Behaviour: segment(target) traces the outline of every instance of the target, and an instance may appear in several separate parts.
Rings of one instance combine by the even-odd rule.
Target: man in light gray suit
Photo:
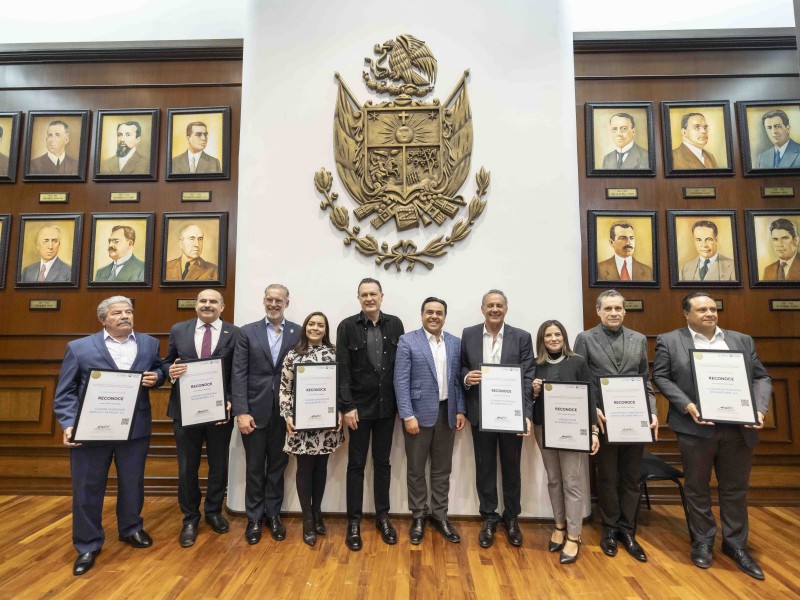
[[[407,482],[409,506],[413,520],[409,531],[411,544],[421,544],[425,528],[425,519],[430,513],[431,523],[448,542],[460,543],[460,535],[447,518],[449,488],[455,432],[463,429],[465,424],[465,403],[459,376],[461,344],[459,338],[443,331],[447,310],[446,301],[431,296],[423,302],[421,309],[422,328],[400,336],[395,360],[394,379],[395,394],[399,414],[404,423],[404,433],[407,462]],[[424,469],[430,456],[430,509],[427,504],[428,490]]]
[[[594,377],[592,382],[598,402],[597,414],[599,427],[604,430],[605,415],[599,381],[601,377],[611,375],[643,376],[646,385],[649,409],[651,416],[651,426],[657,440],[658,422],[654,393],[648,375],[647,343],[645,336],[622,326],[625,314],[624,299],[618,291],[612,289],[601,293],[596,300],[596,309],[601,323],[592,329],[578,334],[573,350],[584,357]],[[645,552],[634,536],[635,523],[640,494],[640,467],[643,451],[643,444],[602,444],[598,456],[597,486],[599,508],[604,527],[600,544],[601,548],[607,556],[617,555],[617,540],[621,541],[628,553],[641,562],[647,561]]]
[[[790,128],[788,115],[782,110],[775,110],[764,113],[762,121],[766,134],[774,146],[762,152],[758,155],[756,166],[757,169],[800,168],[800,144],[790,139]]]
[[[701,220],[694,223],[692,227],[692,233],[698,256],[683,265],[680,272],[680,281],[731,281],[736,280],[736,273],[734,260],[718,253],[718,229],[716,224],[709,220]]]
[[[634,141],[636,133],[634,117],[627,113],[621,112],[612,116],[609,122],[611,136],[616,149],[604,156],[602,170],[635,170],[650,169],[648,151],[638,145]]]
[[[40,260],[24,268],[21,273],[20,281],[45,283],[60,282],[70,282],[72,270],[70,265],[62,261],[58,256],[63,235],[59,227],[54,225],[45,225],[38,230],[36,236],[36,248],[40,256]]]
[[[748,537],[747,492],[754,448],[758,442],[758,430],[762,430],[772,391],[771,380],[756,353],[753,339],[748,335],[718,328],[716,301],[704,292],[695,292],[683,299],[683,313],[688,326],[657,336],[654,381],[670,404],[668,418],[670,428],[676,432],[685,474],[685,487],[692,541],[691,559],[700,569],[712,566],[712,552],[717,526],[711,507],[710,483],[712,467],[716,473],[723,537],[722,552],[731,557],[739,568],[753,578],[764,580],[763,571],[750,555],[747,547]],[[717,424],[700,420],[690,355],[693,349],[727,350],[742,352],[748,379],[757,412],[757,425]]]

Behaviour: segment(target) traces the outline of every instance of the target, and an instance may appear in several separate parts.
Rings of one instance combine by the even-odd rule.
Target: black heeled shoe
[[[572,539],[567,536],[566,540],[572,542],[577,545],[577,549],[575,555],[568,555],[562,550],[560,556],[560,564],[569,564],[574,563],[577,561],[580,550],[582,543],[580,539]]]
[[[303,521],[303,542],[308,545],[313,547],[316,542],[316,533],[314,521],[310,519]]]
[[[319,535],[327,535],[327,529],[325,524],[323,518],[321,511],[316,511],[312,513],[315,532]]]
[[[549,552],[554,553],[562,550],[566,542],[566,533],[562,542],[558,543],[553,542],[551,538],[548,544],[548,548]],[[566,532],[566,527],[558,528],[560,527],[554,527],[555,531]]]

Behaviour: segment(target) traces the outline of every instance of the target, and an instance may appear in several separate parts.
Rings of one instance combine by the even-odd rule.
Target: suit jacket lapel
[[[186,346],[189,350],[188,355],[188,359],[198,359],[199,357],[197,353],[195,342],[195,330],[199,321],[195,319],[186,324],[186,327],[182,333]]]
[[[511,344],[517,344],[515,330],[506,324],[505,323],[504,328],[501,353],[501,364],[507,364],[510,362],[508,357],[511,350]]]
[[[292,328],[289,323],[285,321],[283,329],[281,333],[281,343],[279,353],[279,363],[280,361],[280,357],[285,355],[288,351],[288,336]]]
[[[606,335],[602,329],[602,325],[598,325],[594,330],[593,333],[597,342],[608,356],[611,364],[616,367],[616,361],[614,357],[613,351],[609,343],[608,339]]]
[[[256,337],[261,345],[269,363],[274,367],[275,366],[273,362],[270,347],[267,331],[266,320],[262,320],[260,326],[256,327]]]
[[[221,324],[221,329],[219,338],[217,343],[211,355],[215,355],[227,346],[233,338],[230,334],[231,330],[229,324],[223,321]]]
[[[418,335],[415,336],[416,342],[420,349],[435,379],[437,378],[435,363],[427,336],[427,332],[423,329],[418,330]]]
[[[106,331],[102,330],[97,334],[95,335],[93,340],[98,352],[108,364],[110,368],[115,370],[118,369],[116,364],[110,354],[104,342],[105,332]],[[137,355],[138,358],[138,352]]]

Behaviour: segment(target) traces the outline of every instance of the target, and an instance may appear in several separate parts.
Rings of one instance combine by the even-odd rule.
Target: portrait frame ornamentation
[[[175,108],[168,109],[167,121],[168,125],[165,165],[166,181],[230,180],[230,158],[231,108],[226,106],[215,107]],[[205,145],[195,172],[190,172],[188,137],[187,130],[194,123],[203,123],[206,127]],[[204,151],[209,147],[209,152]]]
[[[15,288],[78,288],[83,228],[83,213],[53,213],[51,214],[21,214],[20,219],[18,248],[15,281]],[[62,231],[55,257],[47,273],[45,281],[38,281],[37,277],[43,256],[37,253],[37,235],[44,227],[57,227]],[[65,258],[71,261],[68,265]]]
[[[16,177],[19,154],[19,145],[20,133],[22,121],[21,116],[22,112],[0,112],[0,128],[2,128],[2,133],[0,136],[0,183],[16,183]]]
[[[735,174],[732,148],[733,142],[729,101],[671,101],[661,102],[663,147],[665,170],[666,177],[700,177],[731,176]],[[705,121],[708,128],[705,135],[706,143],[702,149],[692,146],[703,153],[705,160],[711,160],[715,166],[703,167],[701,162],[683,142],[681,123],[682,117],[691,113],[699,113]],[[716,132],[722,130],[724,139],[720,141]]]
[[[11,235],[11,220],[12,216],[9,214],[0,214],[0,290],[5,289],[5,284],[7,271],[9,242]]]
[[[105,109],[96,111],[95,123],[93,181],[157,181],[158,148],[159,144],[159,109]],[[121,172],[118,165],[116,152],[118,144],[116,140],[119,127],[131,123],[139,124],[140,140],[135,148],[136,152],[131,156]],[[130,125],[129,128],[132,132],[136,125]]]
[[[221,287],[225,285],[228,235],[227,236],[228,212],[164,212],[161,252],[161,273],[160,282],[162,287]],[[196,225],[203,235],[198,256],[189,257],[192,261],[187,269],[183,252],[197,253],[196,247],[191,247],[189,240],[197,235],[188,235],[185,244],[181,238],[181,230],[191,225]]]
[[[795,137],[800,137],[800,100],[742,101],[736,102],[737,117],[744,176],[780,176],[800,174],[800,144],[791,138],[791,124],[795,123],[796,130]],[[773,155],[775,147],[766,130],[763,117],[773,111],[783,112],[782,116],[774,115],[770,118],[774,123],[779,125],[784,122],[784,116],[788,122],[785,133],[789,133],[788,140],[782,142],[787,145],[779,161],[787,165],[775,167]],[[775,132],[780,136],[779,130]],[[775,118],[780,120],[776,123]]]
[[[658,211],[588,210],[587,214],[589,283],[590,287],[649,288],[660,288],[658,229]],[[618,233],[621,226],[628,225],[634,234],[634,253],[632,259],[631,280],[622,280],[616,263],[614,247],[610,237],[611,227]],[[636,246],[641,239],[642,246]]]
[[[779,280],[778,268],[783,257],[778,254],[778,245],[784,252],[797,254],[798,231],[800,230],[800,209],[754,209],[745,211],[745,227],[747,243],[748,267],[751,288],[800,288],[800,257],[786,257],[785,260],[789,263],[788,274],[784,268],[784,280]],[[781,220],[788,221],[783,228]],[[773,232],[772,225],[776,225]]]
[[[741,267],[739,252],[739,241],[735,210],[668,210],[667,214],[670,284],[674,288],[742,288]],[[708,265],[706,273],[701,275],[701,248],[706,252],[715,251],[706,258],[710,260],[715,255],[716,260]],[[717,231],[716,236],[711,226],[706,226],[707,222],[712,222]],[[695,224],[699,231],[695,232]],[[708,275],[708,279],[700,278]]]
[[[653,114],[653,102],[585,102],[585,148],[586,172],[588,177],[652,177],[656,176],[655,130]],[[633,140],[634,146],[626,153],[624,161],[636,165],[632,168],[618,168],[615,162],[616,147],[612,138],[610,121],[618,112],[627,115],[634,121],[635,136]],[[640,125],[644,120],[645,126]]]
[[[87,279],[87,288],[152,288],[153,247],[155,234],[155,213],[91,213],[91,219]],[[132,235],[133,239],[132,256],[114,273],[113,261],[107,248],[111,247],[110,237],[115,233],[116,247],[127,249],[127,241]],[[113,232],[113,227],[123,227],[131,229],[117,229]]]
[[[24,159],[24,173],[23,180],[27,182],[86,182],[87,153],[91,133],[89,127],[90,110],[78,111],[28,111]],[[64,150],[65,155],[64,164],[67,172],[55,172],[56,167],[48,157],[46,144],[47,130],[54,120],[69,125],[68,142]],[[76,125],[78,129],[77,140],[75,134]]]

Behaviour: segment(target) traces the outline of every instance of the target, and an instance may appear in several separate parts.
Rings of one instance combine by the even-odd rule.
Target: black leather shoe
[[[425,519],[420,517],[421,518],[413,518],[411,526],[409,530],[410,543],[414,545],[419,545],[424,537],[425,527]]]
[[[710,568],[713,562],[711,545],[700,542],[694,542],[692,545],[691,554],[690,554],[692,562],[698,567],[705,569]]]
[[[219,534],[223,534],[229,532],[229,524],[227,520],[220,514],[207,514],[205,517],[205,522],[209,524],[213,531]]]
[[[384,543],[392,545],[397,543],[397,536],[396,531],[388,517],[376,521],[376,527],[381,533],[381,537]]]
[[[575,543],[577,547],[576,551],[574,555],[569,555],[565,553],[563,549],[562,549],[559,560],[560,564],[571,564],[577,561],[580,550],[582,543],[580,539],[566,538],[571,542]],[[565,543],[566,546],[566,540]]]
[[[603,552],[608,556],[616,556],[618,550],[617,539],[617,530],[609,528],[605,528],[603,531],[600,542],[600,546]]]
[[[282,521],[280,515],[273,517],[266,517],[266,523],[268,524],[272,538],[277,541],[281,541],[285,539],[286,535],[286,530],[285,526]]]
[[[129,544],[130,545],[135,548],[146,548],[152,546],[153,542],[151,538],[144,529],[142,529],[129,536],[120,536],[119,540]]]
[[[447,519],[439,520],[431,518],[431,523],[434,529],[440,532],[440,533],[445,540],[452,543],[459,543],[461,540],[460,536],[455,528]]]
[[[353,551],[359,551],[362,547],[362,541],[360,531],[360,523],[357,521],[351,521],[348,525],[347,534],[345,540],[346,546]]]
[[[640,562],[647,562],[647,557],[643,549],[636,540],[634,535],[619,531],[618,539],[623,545],[628,553]]]
[[[248,544],[253,545],[259,543],[261,539],[262,534],[261,527],[261,520],[249,520],[245,533],[245,538]]]
[[[96,551],[91,551],[83,554],[79,554],[74,563],[73,570],[73,574],[76,576],[83,575],[91,569],[95,562],[96,557],[100,553],[100,549]]]
[[[522,533],[517,518],[512,518],[505,522],[505,526],[507,538],[510,544],[517,547],[521,546],[523,541]]]
[[[762,570],[756,562],[750,555],[746,548],[734,548],[723,542],[722,547],[723,554],[731,558],[735,563],[739,569],[748,575],[759,580],[764,580],[765,576]]]
[[[327,529],[323,519],[322,513],[318,511],[312,513],[313,522],[316,534],[321,535],[327,535]]]
[[[558,543],[552,541],[552,538],[548,543],[548,551],[552,553],[562,550],[565,544],[566,540],[566,534],[565,532],[563,537],[562,542]],[[566,532],[566,528],[564,527],[560,528],[556,527],[554,529],[555,531]]]
[[[313,547],[316,542],[316,533],[313,519],[303,520],[303,542],[308,545]]]
[[[193,523],[184,523],[179,537],[179,542],[182,547],[188,547],[192,546],[195,542],[197,534],[197,526]]]
[[[484,548],[488,548],[493,545],[496,528],[496,522],[486,520],[483,524],[478,537],[479,545]]]

